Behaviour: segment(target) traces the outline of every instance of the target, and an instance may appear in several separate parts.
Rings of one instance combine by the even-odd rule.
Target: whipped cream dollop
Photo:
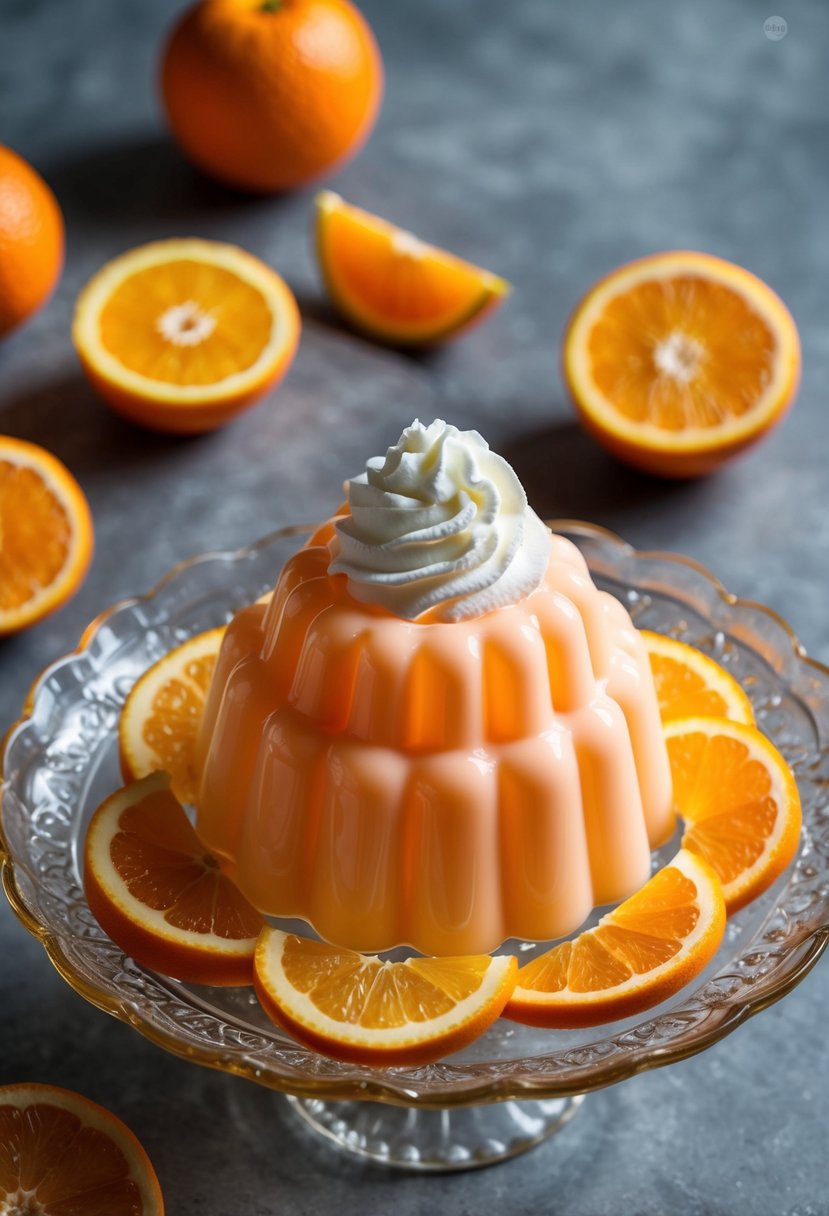
[[[383,457],[369,458],[365,471],[345,484],[350,512],[336,521],[329,572],[346,574],[351,595],[360,602],[378,605],[403,618],[412,620],[433,609],[433,619],[458,622],[522,600],[541,583],[549,560],[550,532],[528,505],[525,492],[513,468],[474,430],[463,431],[439,419],[424,427],[417,419]]]

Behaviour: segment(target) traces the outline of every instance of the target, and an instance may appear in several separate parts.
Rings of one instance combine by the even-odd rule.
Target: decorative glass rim
[[[15,750],[32,730],[40,699],[55,674],[88,657],[102,631],[117,624],[121,614],[139,614],[171,589],[178,589],[199,566],[223,568],[254,561],[287,540],[309,534],[306,524],[282,528],[239,550],[203,554],[177,564],[148,593],[117,602],[90,622],[74,650],[48,666],[33,683],[20,717],[3,739],[0,796],[0,864],[4,891],[17,917],[42,944],[58,973],[86,1000],[130,1025],[159,1046],[179,1056],[305,1098],[360,1099],[431,1108],[510,1100],[563,1097],[601,1088],[647,1070],[686,1058],[717,1042],[743,1022],[786,995],[813,968],[829,941],[829,897],[825,880],[829,862],[829,667],[808,657],[791,626],[771,608],[733,595],[703,566],[692,559],[656,550],[636,550],[607,528],[567,519],[547,521],[552,529],[579,542],[593,574],[628,590],[628,605],[634,615],[656,595],[709,624],[716,639],[732,639],[752,655],[808,718],[814,741],[807,751],[800,742],[798,781],[809,785],[813,823],[807,816],[798,860],[774,890],[776,897],[747,941],[738,941],[739,952],[682,1002],[591,1042],[520,1059],[447,1061],[421,1068],[356,1068],[317,1056],[315,1067],[304,1067],[308,1053],[293,1043],[290,1067],[273,1051],[264,1056],[241,1035],[235,1047],[201,1041],[153,1018],[153,1006],[126,1000],[111,984],[83,974],[56,925],[31,893],[34,876],[15,853],[5,822],[6,799],[13,793],[8,769]],[[201,1004],[205,1016],[213,1016],[208,1004],[191,995],[190,1008]]]

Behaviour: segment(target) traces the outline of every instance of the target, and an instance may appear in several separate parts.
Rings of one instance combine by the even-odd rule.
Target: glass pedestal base
[[[295,1112],[317,1133],[351,1154],[389,1166],[416,1171],[446,1172],[478,1168],[494,1164],[529,1150],[559,1131],[574,1115],[585,1096],[540,1100],[514,1101],[438,1110],[380,1104],[366,1101],[327,1101],[287,1097]]]

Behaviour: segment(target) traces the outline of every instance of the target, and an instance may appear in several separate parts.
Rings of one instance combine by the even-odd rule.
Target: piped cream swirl
[[[369,458],[365,471],[345,484],[350,512],[336,521],[329,572],[346,574],[351,595],[360,602],[378,605],[403,618],[413,620],[432,610],[433,620],[457,621],[479,616],[498,607],[519,602],[541,583],[549,560],[550,532],[528,505],[525,492],[514,470],[475,430],[463,431],[438,419],[426,427],[416,420],[383,457]]]

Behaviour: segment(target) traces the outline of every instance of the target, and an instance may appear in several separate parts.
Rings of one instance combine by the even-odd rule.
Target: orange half
[[[183,802],[194,804],[198,786],[198,777],[195,764],[195,748],[208,688],[225,630],[219,627],[191,638],[165,655],[141,676],[128,695],[119,720],[119,750],[122,773],[126,782],[141,779],[158,770],[163,770],[170,775],[173,792]]]
[[[72,331],[76,349],[90,381],[112,408],[136,422],[158,430],[183,433],[205,431],[224,423],[255,402],[284,376],[296,351],[301,323],[295,298],[283,279],[265,263],[236,246],[198,239],[172,239],[135,248],[105,265],[83,290],[77,302]]]
[[[261,1003],[269,1016],[297,1039],[335,1058],[368,1064],[393,1065],[429,1063],[459,1049],[481,1035],[500,1014],[512,990],[518,967],[514,957],[482,955],[438,958],[414,957],[395,963],[265,927],[256,949],[254,983]]]
[[[748,725],[754,725],[754,716],[750,700],[741,686],[727,670],[710,657],[694,647],[668,636],[641,629],[640,635],[645,643],[653,676],[662,721],[666,722],[681,717],[700,715],[725,717]]]
[[[94,544],[92,516],[85,496],[72,474],[55,456],[39,446],[6,436],[0,436],[0,635],[12,633],[34,623],[59,607],[76,592],[91,562]]]
[[[26,1083],[0,1086],[0,1213],[37,1213],[43,1216],[163,1216],[164,1206],[157,1176],[142,1145],[124,1123],[109,1111],[74,1092],[44,1084]]]
[[[453,338],[492,311],[509,291],[509,285],[502,279],[443,250],[427,244],[410,233],[377,216],[348,204],[331,190],[319,193],[316,205],[316,235],[318,259],[328,292],[335,305],[354,325],[379,339],[397,345],[431,345]]]
[[[182,807],[171,793],[167,774],[156,773],[111,795],[93,814],[86,837],[84,855],[84,887],[90,909],[108,936],[139,963],[167,975],[197,983],[220,985],[251,984],[253,953],[264,920],[220,869],[218,863],[201,844]]]
[[[706,859],[721,880],[729,914],[739,910],[766,890],[792,861],[797,851],[802,821],[801,804],[795,778],[783,756],[757,728],[721,718],[700,716],[674,720],[665,724],[665,737],[672,775],[675,809],[685,823],[682,846]]]
[[[795,323],[782,301],[768,285],[742,267],[706,254],[685,251],[660,253],[621,267],[593,286],[578,306],[563,337],[563,371],[576,407],[587,430],[619,458],[649,472],[670,478],[703,475],[757,440],[779,421],[794,399],[800,375],[800,343]]]
[[[682,848],[673,860],[654,875],[639,891],[602,918],[596,927],[558,945],[520,969],[512,997],[504,1011],[506,1017],[531,1025],[560,1028],[593,1026],[638,1013],[667,999],[700,973],[715,954],[725,931],[726,915],[722,888],[715,873],[703,859]]]

